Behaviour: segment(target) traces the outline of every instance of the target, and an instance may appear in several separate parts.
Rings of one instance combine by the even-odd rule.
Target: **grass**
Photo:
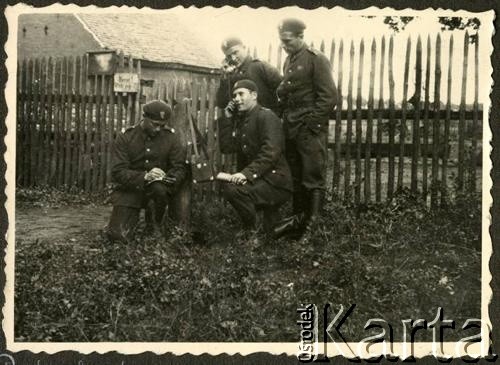
[[[348,341],[358,341],[371,334],[362,328],[369,318],[383,318],[393,326],[396,340],[402,337],[402,319],[433,319],[439,306],[443,307],[446,318],[455,320],[459,329],[467,318],[480,318],[481,213],[479,196],[459,196],[445,208],[430,211],[425,203],[403,191],[389,204],[375,204],[355,207],[330,197],[323,216],[300,241],[279,240],[270,242],[258,233],[239,232],[239,223],[232,209],[220,203],[194,207],[193,223],[197,230],[204,233],[203,242],[193,243],[189,234],[172,229],[167,240],[139,233],[136,243],[125,245],[108,243],[98,232],[90,231],[69,240],[28,240],[18,236],[16,244],[15,311],[15,341],[204,341],[295,342],[299,340],[297,307],[304,303],[316,303],[320,309],[328,301],[335,307],[357,305],[341,331]],[[463,337],[459,330],[446,333],[446,341]]]

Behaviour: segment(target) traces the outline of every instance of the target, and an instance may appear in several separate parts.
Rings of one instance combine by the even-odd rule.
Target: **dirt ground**
[[[29,240],[38,239],[42,240],[47,239],[56,241],[61,239],[79,235],[85,232],[93,231],[97,232],[105,226],[109,218],[111,211],[111,206],[97,205],[87,205],[83,206],[40,207],[21,206],[16,208],[15,216],[16,226],[16,239]]]

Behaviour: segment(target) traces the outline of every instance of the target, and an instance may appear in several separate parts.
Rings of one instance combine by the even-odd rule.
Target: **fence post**
[[[383,36],[381,43],[380,71],[379,84],[379,100],[378,105],[377,128],[377,135],[376,168],[376,201],[379,202],[381,201],[381,190],[382,186],[381,175],[381,156],[382,134],[382,110],[384,107],[383,95],[384,85],[384,78],[385,56],[385,36]]]
[[[189,171],[187,143],[188,141],[187,121],[186,123],[188,117],[187,112],[188,103],[192,102],[189,99],[185,98],[183,100],[175,105],[173,110],[174,126],[176,133],[180,139],[183,146],[186,152],[186,168],[188,171],[187,177],[183,183],[182,183],[168,208],[168,215],[177,223],[179,227],[186,231],[190,231],[191,209],[192,187],[190,169]]]
[[[464,37],[463,67],[462,78],[461,99],[459,117],[459,121],[458,132],[459,136],[458,153],[458,173],[457,184],[458,190],[463,191],[464,187],[464,179],[465,155],[464,151],[465,147],[465,119],[466,99],[467,83],[468,61],[468,54],[469,36],[467,30]]]
[[[418,164],[420,157],[420,111],[421,107],[420,103],[421,97],[422,71],[422,45],[420,36],[418,36],[416,52],[416,66],[414,104],[414,118],[412,126],[412,139],[413,143],[412,150],[411,175],[411,193],[416,194],[418,186]]]
[[[389,87],[389,162],[388,183],[387,194],[390,201],[393,197],[394,190],[395,172],[395,158],[394,154],[395,140],[395,101],[394,90],[395,86],[393,68],[394,39],[391,35],[389,43],[388,65]]]
[[[440,92],[441,70],[441,36],[438,34],[436,41],[435,75],[434,96],[434,112],[435,114],[433,122],[433,132],[432,175],[431,202],[431,207],[435,207],[437,205],[438,191],[438,164],[439,158],[438,154],[439,138],[439,125],[440,119],[439,115],[440,107]]]

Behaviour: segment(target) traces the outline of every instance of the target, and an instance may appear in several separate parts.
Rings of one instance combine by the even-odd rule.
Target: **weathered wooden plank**
[[[282,45],[279,45],[277,51],[277,59],[276,68],[281,71],[282,71],[282,56],[283,50],[281,46]]]
[[[142,109],[141,104],[140,96],[142,95],[142,87],[139,83],[139,90],[135,95],[134,112],[135,110],[134,117],[134,124],[138,122],[141,118]],[[138,75],[140,81],[142,73],[141,64],[141,59],[137,60],[136,71]]]
[[[458,129],[458,164],[457,187],[460,191],[464,189],[464,174],[466,161],[465,160],[465,122],[466,124],[465,117],[466,101],[467,83],[468,63],[469,35],[467,31],[466,32],[464,38],[463,65],[462,74],[462,86],[461,90],[460,115]]]
[[[107,104],[106,99],[101,100],[101,113],[99,125],[99,144],[100,148],[99,153],[99,159],[98,188],[97,186],[98,191],[102,191],[105,185],[106,169],[106,152],[107,138],[106,134],[107,126]],[[108,94],[108,83],[109,78],[106,76],[102,76],[101,81],[101,95],[104,96]]]
[[[102,76],[95,75],[94,80],[94,94],[96,97],[96,102],[94,106],[95,109],[94,118],[92,121],[91,134],[93,140],[92,143],[91,164],[92,178],[91,188],[94,193],[98,190],[99,179],[98,181],[99,173],[99,159],[100,151],[101,143],[100,145],[101,116],[101,101],[102,95],[101,90],[102,80]]]
[[[373,135],[373,120],[374,98],[375,71],[376,65],[375,63],[376,59],[376,44],[375,39],[372,39],[371,50],[371,54],[370,77],[369,86],[368,109],[369,111],[367,121],[366,139],[365,150],[365,156],[364,160],[365,164],[364,179],[364,199],[365,203],[369,203],[371,200],[371,146]]]
[[[359,54],[358,74],[357,87],[356,110],[356,149],[355,172],[355,203],[359,204],[361,197],[361,187],[362,183],[361,178],[362,174],[361,161],[362,128],[361,112],[362,104],[362,85],[363,81],[364,59],[364,39],[361,39],[360,43]]]
[[[22,161],[24,148],[23,144],[24,140],[23,131],[23,102],[17,99],[16,120],[16,185],[22,185]],[[17,63],[16,76],[17,90],[17,95],[22,94],[22,75],[23,71],[22,68],[22,64],[18,59]]]
[[[395,102],[394,91],[395,87],[393,65],[394,41],[393,36],[391,36],[389,42],[388,66],[389,82],[389,143],[390,147],[389,152],[389,160],[388,183],[388,198],[390,201],[393,197],[394,192],[395,172],[395,159],[394,155],[395,145],[395,120],[394,116],[395,110]]]
[[[437,117],[435,117],[433,123],[433,142],[432,173],[431,202],[431,207],[435,207],[437,205],[438,193],[438,166],[439,158],[438,153],[439,139],[440,119]],[[441,70],[441,37],[439,33],[436,40],[435,77],[434,94],[434,110],[440,110],[440,92]]]
[[[447,188],[447,175],[448,159],[449,151],[448,144],[450,132],[451,114],[451,97],[452,89],[453,67],[453,57],[454,39],[452,34],[449,40],[448,74],[447,75],[447,95],[446,112],[444,130],[443,142],[445,150],[444,155],[442,159],[442,166],[441,173],[442,171],[441,200],[441,205],[445,206],[447,199],[448,195]]]
[[[338,63],[337,72],[337,88],[338,102],[336,107],[335,130],[335,144],[334,155],[333,190],[335,192],[340,193],[341,160],[340,149],[341,151],[341,142],[342,122],[341,118],[342,102],[343,98],[342,94],[343,76],[343,40],[341,40],[339,47]]]
[[[272,44],[270,43],[268,48],[268,52],[267,61],[269,63],[271,62],[272,46]]]
[[[323,53],[325,53],[325,43],[323,39],[320,44],[320,51]]]
[[[93,146],[94,124],[93,122],[95,114],[95,103],[88,103],[88,112],[86,117],[85,128],[85,134],[86,138],[85,143],[85,155],[84,162],[85,176],[85,180],[84,184],[85,192],[89,193],[92,191],[93,169]],[[89,83],[87,89],[88,95],[96,96],[96,91],[97,77],[96,76],[89,78]],[[87,63],[88,65],[88,58]]]
[[[398,174],[397,185],[398,189],[403,189],[404,165],[404,147],[406,135],[406,128],[407,116],[406,114],[408,106],[408,90],[409,70],[409,66],[411,50],[411,36],[409,36],[407,41],[406,50],[405,62],[404,75],[403,92],[402,109],[402,116],[400,121],[399,136],[399,147],[398,170]]]
[[[334,63],[335,57],[336,45],[335,38],[332,38],[330,52],[329,60],[332,67],[333,70],[334,68]]]
[[[354,44],[351,40],[350,53],[350,58],[349,79],[348,84],[347,107],[347,118],[346,151],[345,160],[344,193],[346,200],[350,200],[351,198],[350,173],[351,175],[351,154],[352,132],[352,118],[353,120],[352,109],[353,98],[352,96],[353,88],[354,54]]]
[[[22,127],[22,164],[20,169],[21,171],[21,182],[22,186],[29,186],[29,103],[31,99],[27,98],[22,101],[22,121],[21,119]],[[29,61],[25,58],[22,63],[22,73],[21,71],[22,79],[21,86],[24,94],[28,95],[30,93],[28,89],[30,73],[29,68]]]
[[[52,137],[50,165],[49,179],[49,183],[54,186],[56,182],[57,178],[57,158],[58,148],[57,144],[58,138],[58,122],[59,114],[58,116],[59,105],[56,101],[51,107],[53,110],[53,118],[51,124],[51,132]],[[50,104],[52,104],[53,98],[56,98],[60,91],[60,76],[59,78],[60,71],[59,69],[60,65],[60,61],[57,59],[53,59],[52,66],[52,73],[51,77],[53,86],[50,100]]]
[[[192,195],[191,186],[191,179],[186,179],[173,199],[172,204],[169,204],[168,209],[168,213],[171,218],[175,220],[180,227],[187,231],[190,229],[191,207],[191,199]],[[187,106],[190,101],[184,98],[182,99],[176,99],[178,102],[173,109],[174,113],[174,122],[175,128],[178,132],[183,146],[186,147],[188,142],[187,138]],[[184,92],[183,90],[175,90],[180,92],[177,96]]]
[[[117,100],[117,124],[116,129],[119,134],[122,130],[124,123],[124,116],[126,119],[126,109],[125,112],[125,117],[124,114],[124,94],[122,93],[118,93],[116,94]],[[124,56],[123,52],[119,52],[118,64],[121,69],[125,68],[124,67]],[[127,125],[126,123],[125,121],[125,125]]]
[[[78,160],[77,185],[80,189],[84,189],[84,167],[85,145],[85,128],[86,112],[87,106],[85,100],[87,81],[87,57],[82,55],[80,66],[80,78],[78,92],[79,92],[80,106],[79,120],[78,131],[78,142],[77,144],[79,152],[78,155]]]
[[[59,132],[57,136],[58,140],[59,140],[58,145],[59,149],[58,150],[57,177],[57,181],[56,186],[60,187],[60,186],[64,185],[64,150],[65,146],[66,126],[66,115],[67,117],[66,107],[67,91],[66,93],[67,84],[68,64],[67,57],[63,57],[61,65],[60,84],[60,94],[61,98],[60,104],[58,126],[59,124]]]
[[[470,174],[470,189],[475,192],[477,188],[476,179],[476,166],[478,157],[477,152],[478,114],[479,105],[478,101],[479,85],[479,33],[477,33],[475,38],[474,55],[474,96],[473,113],[473,117],[471,129],[472,141],[471,139]]]
[[[214,119],[215,119],[215,108],[216,90],[215,80],[211,79],[208,85],[208,108],[207,131],[207,150],[210,158],[210,162],[217,172],[217,167],[216,163],[215,154],[216,148],[214,148],[215,140],[214,138],[216,131]],[[210,190],[210,197],[213,197],[215,190],[215,183],[212,183]]]
[[[36,58],[33,63],[33,67],[32,71],[33,79],[32,90],[33,94],[32,105],[31,111],[32,109],[31,138],[30,169],[31,186],[36,186],[38,182],[38,159],[39,147],[38,143],[39,127],[39,104],[40,92],[39,88],[40,78],[40,62],[38,58]]]
[[[200,86],[200,92],[199,96],[200,104],[199,121],[198,125],[201,132],[206,135],[207,131],[208,131],[207,126],[207,119],[208,87],[207,80],[203,79]]]
[[[423,136],[422,153],[424,157],[422,163],[422,195],[424,200],[427,200],[428,192],[428,161],[427,154],[428,156],[429,136],[429,114],[430,100],[429,102],[430,94],[430,79],[431,57],[431,46],[430,35],[428,35],[427,40],[426,64],[425,85],[424,107],[423,128]]]
[[[415,116],[412,125],[412,130],[413,150],[411,164],[411,182],[410,189],[413,194],[417,194],[418,184],[418,168],[420,156],[420,121],[421,99],[422,75],[422,46],[421,37],[418,35],[416,50],[415,86],[414,102],[415,110]]]
[[[106,168],[105,185],[111,183],[112,149],[114,140],[115,127],[116,125],[115,114],[115,94],[113,90],[113,79],[109,77],[108,90],[108,94],[110,97],[110,101],[108,115],[107,129],[106,160]]]
[[[131,93],[127,93],[127,98],[126,119],[126,125],[127,127],[133,125],[134,123],[133,108],[133,104],[134,100]],[[131,56],[129,55],[127,58],[129,72],[133,72],[133,61]]]
[[[45,166],[47,126],[47,109],[46,105],[47,91],[46,92],[47,84],[47,61],[45,57],[41,57],[40,61],[39,106],[39,116],[38,120],[39,124],[38,139],[37,143],[39,147],[37,157],[37,182],[40,186],[45,184],[47,170]]]
[[[68,97],[67,100],[66,118],[65,133],[65,144],[64,177],[64,185],[68,188],[71,184],[71,169],[72,153],[71,142],[73,126],[73,106],[72,97]],[[75,73],[74,64],[74,57],[68,57],[67,82],[66,94],[69,96],[73,96],[74,84],[74,77]]]
[[[383,122],[381,113],[379,111],[377,118],[377,134],[376,141],[377,139],[376,158],[376,194],[375,198],[377,202],[381,202],[382,196],[382,185],[381,150],[380,146],[382,142],[382,138]],[[381,111],[384,107],[384,80],[385,58],[385,36],[383,36],[381,41],[380,62],[379,87],[379,96],[378,109]]]

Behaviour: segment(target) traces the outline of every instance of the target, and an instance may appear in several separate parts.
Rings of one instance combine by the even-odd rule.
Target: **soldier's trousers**
[[[114,205],[106,231],[108,238],[113,241],[129,242],[133,237],[134,232],[139,220],[140,212],[142,208],[118,205]],[[146,187],[144,197],[144,207],[145,209],[149,202],[153,202],[154,210],[154,218],[157,224],[161,223],[170,195],[169,187],[160,182],[154,182]]]
[[[225,184],[223,192],[224,198],[232,205],[239,215],[245,228],[254,228],[256,223],[256,215],[257,209],[263,209],[266,214],[266,210],[272,214],[277,215],[277,208],[291,198],[291,192],[274,186],[262,179],[258,179],[252,183],[247,183],[243,185],[237,185],[229,183]],[[265,227],[265,229],[270,229],[271,221],[279,218],[277,217],[265,217],[266,223],[269,223],[269,227]]]
[[[302,125],[294,137],[290,139],[286,139],[286,148],[285,153],[287,161],[290,167],[294,185],[294,191],[298,193],[304,190],[325,189],[326,181],[327,134],[325,130],[311,131],[308,126]]]

